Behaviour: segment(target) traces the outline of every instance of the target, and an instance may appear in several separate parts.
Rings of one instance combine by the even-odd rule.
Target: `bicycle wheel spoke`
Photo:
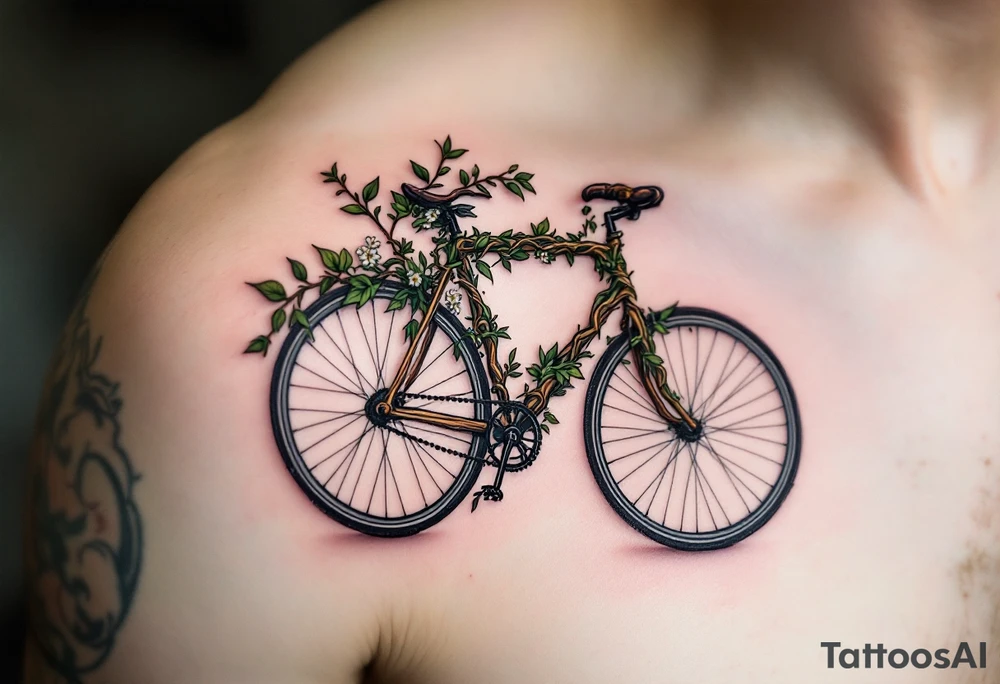
[[[652,435],[665,434],[667,431],[663,429],[658,430],[645,430],[638,434],[607,440],[603,442],[606,445],[629,440],[636,439]]]
[[[382,380],[382,384],[385,384],[384,379],[384,372],[387,361],[389,348],[390,334],[393,329],[395,321],[397,310],[392,310],[389,326],[389,332],[386,333],[385,348],[383,351],[379,372],[379,376]],[[374,313],[374,305],[372,309]]]
[[[363,411],[346,412],[330,411],[323,411],[326,413],[335,413],[340,415],[327,419],[306,425],[298,427],[292,429],[292,432],[298,432],[302,430],[328,423],[344,417],[353,416],[363,417],[364,413]],[[347,427],[355,421],[353,421],[342,428],[338,428],[338,431]]]
[[[326,326],[327,321],[323,319],[314,329],[317,327],[322,331],[333,347],[348,364],[349,368],[354,372],[354,378],[350,377],[341,369],[337,367],[338,371],[342,377],[357,388],[363,395],[367,395],[362,378],[361,378],[353,361],[353,358],[348,355],[334,339]],[[351,347],[348,342],[348,349]],[[339,312],[337,315],[339,322]],[[346,341],[346,332],[345,334],[345,343]]]
[[[338,433],[340,430],[339,428],[334,430],[322,438],[314,442],[309,446],[300,450],[303,455],[319,444],[325,441]],[[324,422],[328,423],[337,420],[341,420],[349,416],[342,415]],[[358,417],[353,420],[358,420],[361,416]]]
[[[771,413],[778,411],[784,411],[784,407],[780,404],[777,406],[753,415],[733,422],[723,426],[717,426],[721,428],[732,428],[732,427]],[[781,423],[781,424],[762,426],[753,426],[756,427],[787,427],[787,423]]]
[[[756,479],[769,488],[772,484],[751,471],[732,460],[718,453],[716,449],[711,446],[711,440],[706,439],[706,444],[709,448],[709,452],[718,459],[719,463],[757,500],[758,504],[762,503],[762,500],[750,486],[738,475],[731,468],[737,468],[747,474]]]
[[[691,399],[691,409],[697,400],[698,393],[703,379],[707,371],[718,336],[718,330],[713,330],[714,334],[703,364],[700,370],[697,370],[697,362],[696,365],[696,376],[695,385],[692,398]]]
[[[378,365],[377,356],[371,344],[367,330],[361,318],[360,310],[358,307],[354,307],[359,326],[364,336],[365,345],[369,353],[369,357],[372,363],[372,367],[376,374],[376,381],[378,381],[380,387],[381,385],[380,378],[377,377]]]
[[[413,449],[409,441],[405,438],[400,438],[408,457],[416,483],[425,507],[430,505],[428,501],[419,477],[413,458]]]
[[[714,457],[727,476],[735,491],[746,509],[747,515],[750,515],[752,511],[750,507],[736,483],[737,479],[749,492],[756,497],[755,493],[739,477],[734,475],[728,465],[723,461],[722,457],[718,455],[712,447],[710,442],[706,438],[706,448]]]
[[[653,418],[648,417],[630,410],[606,403],[604,407],[606,409],[612,409],[626,415],[632,416],[639,419],[644,420],[661,425],[665,424],[662,418],[659,417]]]
[[[336,493],[339,500],[340,493],[347,481],[348,476],[357,456],[366,437],[368,437],[369,449],[374,437],[374,429],[366,430],[364,434],[354,443],[347,467],[345,470],[344,478],[341,482],[341,484]],[[360,470],[358,476],[352,491],[351,497],[348,501],[348,506],[353,500],[354,492],[356,491],[357,485],[360,480]],[[361,469],[363,471],[363,464]]]
[[[736,430],[719,428],[713,428],[709,431],[709,435],[718,432],[730,433],[736,436],[740,436],[746,438],[765,442],[777,445],[782,447],[786,445],[786,442],[781,442],[763,437],[746,433],[740,430]]]
[[[350,463],[348,462],[357,451],[361,442],[374,428],[369,423],[363,430],[360,436],[352,442],[347,443],[324,459],[310,470],[314,470],[331,458],[346,449],[350,449],[349,453],[345,456],[337,467],[331,473],[323,484],[326,488],[336,475],[346,463],[347,467],[345,471],[345,481],[346,479],[346,473],[350,468]],[[344,485],[342,480],[341,486]]]
[[[639,392],[634,386],[622,380],[623,385],[628,389],[641,401],[646,402],[651,409],[653,408],[653,404],[648,396]],[[639,378],[635,375],[631,369],[631,366],[624,366],[628,375],[634,380],[637,386],[645,389],[645,386]],[[616,375],[612,377],[618,377]]]
[[[357,361],[354,356],[351,346],[341,315],[341,311],[338,310],[335,315],[347,349],[346,353],[338,347],[342,354],[349,363],[351,367],[354,371],[360,386],[367,382],[373,393],[378,390],[374,385],[361,375]],[[333,344],[337,346],[332,337],[326,329],[325,325],[321,325]]]
[[[414,442],[415,447],[420,450],[434,463],[446,473],[453,478],[457,475],[454,473],[446,467],[435,457],[431,451],[427,449],[424,445],[418,442]],[[407,428],[402,428],[405,433]]]
[[[382,442],[382,452],[379,463],[368,504],[365,511],[366,513],[370,513],[371,505],[374,499],[376,489],[378,488],[379,475],[383,473],[386,464],[387,456],[387,444],[384,431],[380,431]],[[387,483],[385,487],[386,492],[385,497],[385,508],[387,512]],[[388,479],[383,476],[383,482],[386,483]]]
[[[671,464],[676,464],[676,457],[683,445],[679,442],[673,453],[668,457],[667,462],[661,470],[658,476],[654,476],[654,479],[657,483],[644,514],[648,516],[667,471]],[[636,499],[634,503],[637,505],[652,484],[653,480],[650,483],[647,487]]]
[[[367,447],[365,451],[365,455],[360,466],[358,476],[348,502],[353,503],[356,492],[361,480],[361,476],[365,470],[371,450],[371,448],[374,444],[374,431],[373,431]]]
[[[684,492],[682,499],[681,512],[681,516],[679,528],[682,532],[684,529],[684,519],[687,508],[688,493],[690,486],[691,476],[694,471],[693,467],[688,470],[688,472],[685,483]]]
[[[315,376],[333,385],[344,392],[352,393],[349,389],[343,386],[321,374],[301,364],[300,362],[296,361],[295,366],[302,369]]]
[[[697,516],[697,492],[700,488],[702,498],[707,512],[712,523],[713,529],[718,530],[718,524],[715,519],[706,491],[705,492],[706,485],[718,504],[723,515],[728,520],[720,501],[707,477],[697,459],[698,444],[697,442],[693,448],[689,442],[688,447],[692,452],[692,457],[693,467],[695,471],[695,479],[698,489],[696,489],[696,531],[700,529]]]
[[[745,388],[768,371],[762,364],[758,363],[758,366],[752,368],[746,377],[738,384],[736,388],[731,391],[729,395],[718,404],[706,412],[705,420],[708,420],[716,415],[719,410],[729,402],[732,398],[736,396]],[[754,373],[759,366],[760,372]]]
[[[624,455],[606,460],[609,466],[615,463],[658,447],[668,446],[676,441],[676,437],[672,439],[665,440],[642,448]]]
[[[417,380],[440,360],[448,351],[452,350],[452,344],[446,344],[444,348],[428,363],[426,362],[423,364],[411,383],[411,387],[416,384]],[[414,394],[419,394],[426,393],[427,389],[419,391],[410,391]]]
[[[641,409],[643,409],[649,417],[662,422],[663,419],[650,408],[624,393],[613,385],[609,383],[608,388],[614,391]]]
[[[392,463],[391,456],[387,458],[388,473],[392,478],[402,513],[404,517],[407,515],[406,507]],[[386,517],[389,516],[387,501],[386,504]],[[399,435],[391,435],[397,437]]]
[[[712,438],[715,443],[723,444],[730,447],[744,452],[770,462],[781,467],[782,463],[761,454],[731,443],[721,439],[716,436]],[[707,435],[705,439],[708,439]]]
[[[776,387],[773,386],[765,392],[759,395],[721,413],[714,414],[702,420],[707,421],[713,418],[717,418],[730,413],[761,399],[766,396],[777,391]]]
[[[734,365],[724,377],[720,374],[720,378],[711,394],[703,400],[699,406],[694,409],[694,412],[700,414],[708,405],[710,401],[714,398],[716,394],[749,356],[752,354],[748,348],[744,347],[745,352],[738,362]],[[726,367],[731,359],[732,354],[735,350],[738,342],[734,339],[730,356],[727,360]]]
[[[331,393],[365,398],[365,395],[357,392],[348,391],[343,389],[332,389],[294,383],[289,383],[289,387],[326,392]]]
[[[454,379],[465,374],[466,373],[465,369],[460,369],[459,371],[445,379],[438,382],[423,390],[419,392],[412,392],[415,394],[424,394],[429,392],[433,390],[441,385]]]

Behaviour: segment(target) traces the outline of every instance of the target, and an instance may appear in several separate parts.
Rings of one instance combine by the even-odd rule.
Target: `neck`
[[[982,0],[938,2],[931,0],[776,0],[768,3],[706,2],[701,18],[714,48],[723,93],[737,92],[751,102],[771,100],[792,92],[796,101],[813,91],[820,101],[831,101],[855,131],[873,141],[896,176],[915,193],[928,197],[945,195],[976,180],[984,171],[997,114],[996,84],[999,70],[1000,5]],[[795,86],[782,91],[781,85]]]

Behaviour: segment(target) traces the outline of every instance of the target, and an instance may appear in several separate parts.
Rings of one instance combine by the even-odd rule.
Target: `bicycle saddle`
[[[445,207],[449,205],[457,199],[464,196],[479,197],[487,197],[489,196],[470,188],[459,188],[447,194],[437,194],[424,189],[419,188],[407,183],[402,183],[402,193],[408,199],[428,208],[434,208]]]
[[[621,184],[598,183],[587,186],[582,193],[583,201],[590,201],[596,199],[612,200],[635,211],[651,208],[659,205],[664,197],[663,189],[655,186],[641,186],[634,188]]]

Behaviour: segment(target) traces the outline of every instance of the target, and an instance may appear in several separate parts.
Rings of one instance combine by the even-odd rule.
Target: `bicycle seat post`
[[[620,240],[623,234],[616,226],[616,221],[625,218],[633,218],[632,214],[637,212],[632,212],[627,206],[621,205],[605,212],[604,216],[604,220],[607,231],[606,240],[609,243]]]

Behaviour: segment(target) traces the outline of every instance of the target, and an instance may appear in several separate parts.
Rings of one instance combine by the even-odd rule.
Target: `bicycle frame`
[[[382,415],[393,420],[411,420],[461,431],[483,433],[488,429],[485,422],[427,410],[396,406],[395,398],[407,389],[419,371],[435,332],[433,317],[453,272],[456,276],[456,283],[470,299],[472,330],[482,334],[489,329],[485,303],[473,280],[472,255],[498,254],[502,250],[520,249],[527,253],[547,252],[552,256],[570,254],[614,265],[607,274],[608,286],[597,295],[586,323],[557,353],[556,362],[578,362],[615,310],[622,310],[622,331],[631,334],[633,360],[639,376],[658,414],[670,424],[685,423],[693,429],[696,424],[669,388],[665,368],[646,361],[645,354],[656,349],[640,307],[621,250],[621,233],[615,229],[615,219],[631,217],[620,208],[604,214],[609,236],[605,242],[568,240],[559,236],[516,234],[509,236],[506,243],[493,235],[484,246],[474,238],[457,233],[453,240],[462,265],[443,268],[428,307],[383,400],[376,409]],[[482,341],[487,370],[498,401],[508,401],[510,396],[498,358],[498,345],[491,337]],[[522,398],[526,407],[537,415],[545,411],[553,394],[565,387],[552,378],[537,381]]]

